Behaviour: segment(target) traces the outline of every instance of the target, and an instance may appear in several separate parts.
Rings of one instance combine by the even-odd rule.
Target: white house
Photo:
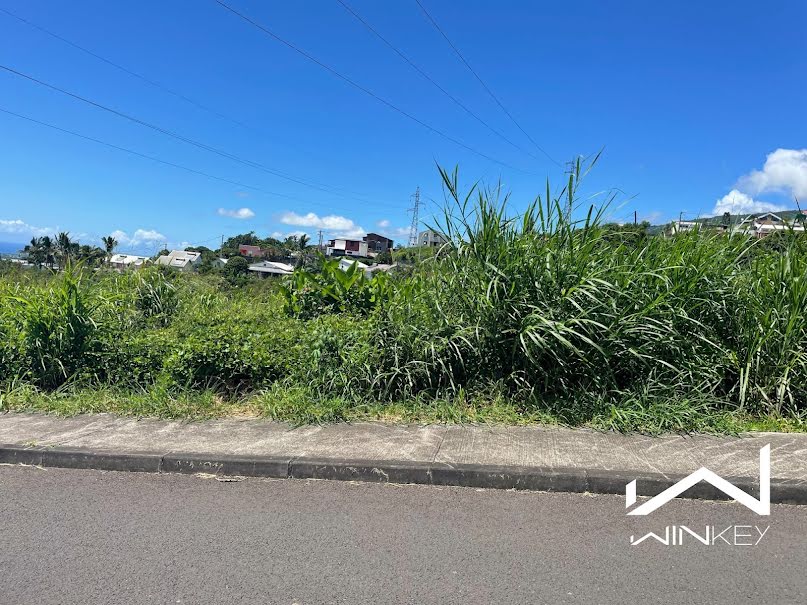
[[[294,266],[284,263],[271,261],[264,261],[250,265],[248,270],[263,277],[276,277],[293,274]]]
[[[329,240],[326,250],[326,256],[353,256],[368,257],[368,245],[367,241],[342,238]]]
[[[797,232],[805,232],[804,225],[796,221],[790,222],[783,219],[775,213],[767,213],[754,218],[750,228],[750,233],[760,238],[777,231],[787,231],[791,230]]]
[[[193,271],[202,263],[202,256],[200,252],[172,250],[169,254],[158,257],[157,264],[174,268],[185,271]]]
[[[128,254],[113,254],[110,258],[109,263],[112,268],[119,270],[123,270],[129,268],[140,268],[150,261],[150,258],[145,256],[132,255]]]
[[[229,259],[220,257],[213,260],[211,264],[214,268],[218,268],[219,269],[224,267],[227,263]]]
[[[443,235],[432,230],[428,230],[421,232],[418,236],[418,246],[425,246],[434,247],[441,246],[447,243],[447,241]]]
[[[343,271],[347,271],[354,265],[356,265],[358,269],[366,271],[369,266],[356,260],[344,258],[339,260],[339,268]]]

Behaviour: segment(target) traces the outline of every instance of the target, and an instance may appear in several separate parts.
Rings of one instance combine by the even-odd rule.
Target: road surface
[[[540,604],[712,603],[801,604],[807,597],[807,507],[775,505],[770,517],[761,517],[735,503],[675,500],[646,518],[626,517],[623,497],[314,481],[249,479],[223,483],[212,477],[126,473],[0,466],[0,604],[175,604],[252,603],[285,604],[343,603]],[[629,538],[681,524],[703,533],[705,526],[771,526],[757,546],[729,546],[723,539],[708,547],[690,538],[680,546],[664,546],[652,539],[631,547]]]

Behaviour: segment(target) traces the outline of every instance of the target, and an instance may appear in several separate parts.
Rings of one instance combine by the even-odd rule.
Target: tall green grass
[[[13,271],[0,278],[0,383],[6,405],[40,406],[70,409],[126,409],[119,393],[132,392],[132,412],[146,414],[143,393],[160,393],[160,416],[175,410],[231,410],[243,401],[266,415],[304,421],[366,417],[416,419],[547,419],[626,430],[733,430],[726,414],[749,419],[787,418],[800,427],[807,413],[807,240],[794,232],[759,241],[707,232],[645,237],[604,226],[605,210],[581,206],[579,188],[584,172],[580,163],[558,195],[547,189],[518,213],[497,189],[460,191],[457,172],[440,171],[447,201],[444,217],[433,227],[444,233],[447,243],[397,275],[366,278],[362,272],[342,272],[332,261],[315,270],[300,270],[280,288],[268,281],[232,284],[212,275],[196,276],[150,270],[122,275],[75,266],[62,273]],[[106,395],[88,396],[91,391],[115,394],[113,405]],[[195,392],[202,399],[196,409],[190,402]]]
[[[576,204],[580,165],[559,197],[547,192],[517,216],[509,215],[507,202],[477,188],[461,196],[456,175],[441,171],[449,204],[440,228],[449,239],[445,249],[411,278],[380,316],[387,348],[378,385],[391,399],[429,391],[436,396],[500,382],[512,397],[530,406],[549,407],[573,423],[603,414],[619,417],[621,407],[640,410],[673,408],[681,400],[692,406],[718,406],[781,414],[798,413],[807,405],[806,325],[807,287],[804,238],[791,233],[776,252],[744,238],[695,232],[675,237],[617,238],[603,226],[602,210],[582,209],[582,219],[571,220],[566,209]]]

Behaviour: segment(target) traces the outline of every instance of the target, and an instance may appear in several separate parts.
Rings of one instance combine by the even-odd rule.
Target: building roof
[[[110,258],[110,264],[119,264],[128,265],[133,264],[138,265],[143,263],[149,260],[149,257],[145,256],[134,255],[126,254],[113,254]]]
[[[198,252],[173,250],[167,255],[160,256],[157,260],[157,264],[179,268],[183,268],[201,259],[201,252]]]
[[[348,258],[342,258],[339,262],[340,269],[347,271],[352,265],[356,264],[358,267],[358,269],[364,270],[368,268],[368,265],[352,259]]]
[[[289,264],[271,261],[265,261],[253,264],[249,266],[248,270],[260,273],[286,275],[293,273],[294,267]]]
[[[394,241],[392,239],[382,235],[376,233],[372,233],[372,232],[367,234],[367,235],[363,237],[363,241],[367,241],[368,239],[372,239],[386,241],[390,242]]]

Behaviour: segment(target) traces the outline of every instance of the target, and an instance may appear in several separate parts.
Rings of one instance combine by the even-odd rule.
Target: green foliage
[[[89,352],[93,346],[97,327],[93,318],[95,308],[99,304],[94,291],[86,284],[81,267],[68,264],[65,271],[47,288],[35,287],[15,289],[4,293],[2,310],[4,330],[3,365],[16,367],[21,376],[30,378],[34,383],[47,388],[57,387],[78,372],[84,369]]]
[[[232,277],[243,276],[248,274],[250,262],[244,257],[237,256],[230,259],[224,267],[222,273],[227,276]]]
[[[317,273],[297,268],[281,287],[281,291],[285,298],[285,311],[290,315],[305,319],[315,317],[324,313],[347,312],[365,315],[389,299],[392,294],[392,288],[387,274],[378,271],[368,280],[364,271],[354,262],[345,270],[340,269],[339,259],[323,259],[321,259],[320,269]]]
[[[178,298],[175,286],[169,281],[168,274],[158,269],[149,269],[138,272],[135,276],[136,282],[134,296],[135,308],[141,313],[143,317],[153,319],[157,324],[166,325],[176,310],[178,303]]]
[[[371,279],[356,265],[342,271],[338,259],[300,255],[306,262],[283,282],[245,279],[246,260],[232,257],[226,271],[194,276],[157,267],[121,274],[68,264],[66,272],[8,269],[0,272],[0,403],[8,409],[103,410],[202,418],[239,409],[297,423],[359,418],[401,419],[408,421],[552,421],[649,432],[702,430],[730,432],[749,425],[804,430],[807,398],[807,237],[790,230],[757,241],[704,229],[671,237],[652,236],[646,226],[602,224],[603,211],[576,207],[583,168],[579,163],[559,195],[550,188],[519,213],[510,213],[508,198],[477,187],[462,195],[456,173],[441,172],[448,203],[439,229],[448,243],[438,248],[396,250],[393,257],[406,268],[392,275],[376,271]],[[27,247],[32,260],[42,266],[57,265],[77,250],[64,239],[37,238]],[[249,233],[228,244],[278,245]]]

